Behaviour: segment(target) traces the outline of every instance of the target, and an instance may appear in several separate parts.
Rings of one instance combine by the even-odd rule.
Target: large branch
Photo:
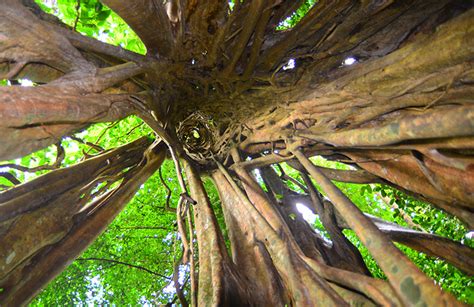
[[[56,16],[45,12],[41,9],[37,3],[32,0],[23,0],[22,3],[25,6],[40,19],[48,23],[49,27],[53,30],[61,34],[69,40],[73,46],[82,50],[110,56],[127,61],[132,61],[139,62],[146,58],[140,54],[124,49],[119,46],[115,46],[81,34],[71,29],[68,25],[64,23]]]
[[[233,207],[232,214],[239,220],[248,225],[255,237],[261,244],[262,250],[267,251],[272,259],[273,264],[279,273],[289,293],[296,299],[296,303],[308,299],[310,304],[315,300],[324,304],[334,303],[341,306],[346,303],[340,298],[341,292],[336,289],[336,294],[333,290],[325,288],[328,284],[325,280],[331,281],[348,289],[353,289],[365,295],[377,303],[381,304],[398,305],[398,300],[390,287],[383,281],[370,278],[366,276],[334,268],[313,259],[304,256],[291,234],[283,234],[283,227],[277,232],[267,220],[275,208],[267,208],[261,211],[255,207],[262,208],[262,201],[254,194],[263,192],[259,187],[245,189],[253,199],[251,203],[248,197],[234,181],[228,172],[222,166],[218,164],[220,172],[222,172],[228,184],[240,201],[240,205]],[[305,293],[310,293],[310,298],[306,298],[306,295],[298,295],[301,291],[306,289]],[[284,222],[280,220],[280,225],[284,226]],[[246,179],[245,184],[250,183]],[[251,183],[252,187],[257,183]],[[277,221],[272,222],[276,226]]]
[[[53,87],[60,87],[57,89],[66,92],[79,92],[80,94],[97,93],[101,92],[123,81],[146,72],[153,66],[157,67],[155,62],[151,61],[146,63],[140,63],[128,62],[108,67],[97,69],[93,73],[87,72],[78,72],[69,74],[49,84]],[[117,92],[121,92],[120,87]]]
[[[360,63],[340,73],[341,77],[330,83],[312,85],[315,79],[307,80],[308,90],[292,91],[295,100],[304,99],[300,102],[280,106],[248,125],[252,132],[241,146],[245,149],[249,144],[278,142],[299,135],[297,141],[303,146],[313,145],[322,147],[325,152],[332,149],[334,153],[343,153],[353,157],[353,161],[366,170],[395,185],[422,196],[429,201],[460,218],[469,225],[473,225],[472,210],[472,177],[468,171],[473,159],[464,151],[471,148],[474,131],[472,109],[471,105],[473,90],[471,83],[473,50],[466,45],[474,36],[474,28],[471,22],[474,10],[469,10],[440,26],[436,32],[427,35],[382,58]],[[389,155],[376,152],[381,150],[380,145],[393,152]],[[431,153],[436,150],[449,152],[446,156]],[[406,156],[412,150],[413,157]],[[355,151],[354,146],[364,149]],[[332,145],[324,147],[321,143]]]
[[[103,0],[102,2],[108,6],[120,16],[136,33],[142,40],[147,48],[149,54],[154,55],[158,54],[165,57],[170,56],[174,46],[174,40],[172,35],[170,21],[163,6],[162,1],[152,0],[122,1],[120,0]]]
[[[251,36],[254,32],[257,23],[261,17],[262,12],[265,8],[267,1],[263,0],[253,0],[250,5],[249,14],[243,18],[246,20],[243,22],[242,29],[238,35],[237,40],[233,49],[233,54],[224,72],[227,76],[234,72],[235,67],[242,54],[244,51]],[[263,16],[261,20],[268,19],[269,16]],[[254,39],[261,40],[258,36]],[[254,56],[250,57],[253,58]]]
[[[394,241],[405,245],[416,250],[423,252],[429,256],[442,258],[470,275],[474,275],[474,249],[462,244],[440,236],[433,234],[417,231],[410,229],[372,217],[372,219],[380,230],[385,233]]]
[[[15,128],[19,129],[34,126],[62,123],[67,124],[79,124],[95,122],[99,120],[108,121],[113,120],[121,116],[125,115],[126,103],[128,95],[89,95],[83,96],[57,92],[54,88],[32,87],[4,87],[0,89],[1,93],[0,110],[2,121],[1,126],[7,128]]]
[[[122,173],[124,169],[136,167],[140,163],[143,152],[150,143],[147,139],[142,139],[90,160],[84,162],[69,168],[57,170],[37,178],[29,182],[6,191],[0,194],[0,211],[2,218],[0,222],[0,265],[0,280],[4,281],[25,263],[39,251],[59,241],[64,237],[74,224],[74,214],[83,209],[85,204],[97,196],[100,192],[92,193],[93,189],[101,183],[109,183],[118,182],[128,174]]]
[[[374,127],[354,129],[338,132],[334,132],[318,135],[318,133],[310,130],[301,130],[296,132],[296,135],[302,137],[312,140],[329,144],[340,147],[356,147],[379,146],[388,145],[405,141],[454,137],[474,136],[474,106],[470,105],[456,107],[442,108],[432,110],[428,110],[419,115],[408,115],[397,119],[382,126],[379,125]]]
[[[361,241],[366,247],[388,277],[390,283],[403,302],[407,304],[437,304],[441,301],[448,305],[459,305],[451,295],[444,293],[436,286],[411,262],[397,249],[385,235],[381,233],[378,229],[339,189],[312,164],[310,160],[303,155],[300,150],[294,150],[293,152],[303,166],[307,169],[310,174],[328,195],[337,210],[344,218],[348,224],[356,233]]]
[[[53,87],[0,87],[0,132],[2,144],[0,151],[0,160],[10,160],[35,151],[55,142],[63,136],[95,122],[116,120],[132,113],[128,102],[131,95],[109,95],[103,94],[81,95],[77,93],[69,93]]]
[[[271,257],[275,266],[281,277],[284,284],[288,291],[295,299],[295,304],[309,304],[313,301],[319,301],[323,304],[336,304],[343,305],[346,303],[342,299],[329,285],[321,276],[310,269],[305,262],[306,257],[296,242],[289,228],[278,211],[266,196],[258,184],[246,170],[242,168],[236,170],[247,195],[238,187],[230,175],[222,165],[218,164],[220,170],[239,197],[242,203],[240,216],[249,216],[256,230],[256,238],[263,243]],[[239,161],[238,153],[234,152],[233,157],[235,161]]]
[[[242,304],[248,304],[249,295],[247,286],[242,283],[230,258],[225,247],[224,240],[208,197],[198,173],[193,165],[185,160],[185,170],[189,184],[191,196],[197,203],[193,206],[199,252],[199,280],[198,305],[226,305],[232,302]]]
[[[258,305],[269,304],[273,306],[285,305],[287,302],[287,296],[279,276],[275,270],[270,256],[263,246],[259,244],[255,247],[255,239],[252,234],[254,226],[248,219],[241,215],[241,210],[234,209],[241,207],[241,201],[236,193],[229,184],[222,172],[214,172],[212,176],[222,204],[225,221],[228,230],[228,234],[232,249],[232,259],[239,269],[239,272],[246,277],[249,283],[249,288],[260,289],[252,294],[252,302]]]
[[[297,46],[299,42],[306,40],[320,30],[326,32],[333,28],[329,25],[335,24],[344,17],[345,13],[350,9],[350,0],[344,0],[342,1],[318,1],[314,6],[294,28],[287,31],[282,39],[266,50],[261,58],[263,63],[260,64],[264,70],[268,70],[278,65],[282,59],[288,52],[288,51]]]
[[[79,33],[62,27],[56,26],[54,29],[68,39],[71,43],[75,47],[83,50],[93,52],[98,54],[102,54],[114,57],[120,59],[128,61],[141,62],[146,58],[140,54],[124,49],[118,46],[111,45],[90,37],[82,35]]]
[[[124,168],[131,166],[139,162],[138,156],[150,142],[144,138],[141,139],[75,165],[70,167],[54,171],[29,182],[4,192],[0,194],[0,223],[17,216],[37,209],[47,205],[62,194],[66,194],[78,186],[83,185],[85,186],[100,176],[111,175],[110,171],[114,171],[114,168],[118,165]],[[104,173],[104,169],[109,165],[109,173]]]
[[[318,72],[323,79],[326,72],[337,69],[347,56],[359,57],[363,59],[383,56],[397,49],[405,41],[410,39],[409,35],[415,35],[420,27],[436,26],[435,20],[441,20],[440,15],[449,19],[449,13],[442,10],[450,0],[416,0],[406,2],[384,1],[366,1],[365,3],[355,4],[341,22],[333,26],[325,36],[315,35],[302,43],[301,47],[292,52],[294,57],[311,57],[311,62],[309,70]]]
[[[323,174],[331,180],[342,182],[346,182],[362,184],[373,183],[381,183],[383,182],[380,178],[369,173],[363,170],[342,170],[317,166],[316,166]],[[294,160],[286,162],[292,167],[296,169],[301,172],[307,173],[307,171],[302,167],[300,163]]]
[[[42,249],[28,261],[24,262],[8,275],[8,278],[2,280],[1,286],[4,290],[0,295],[0,302],[4,305],[19,305],[27,302],[50,281],[62,271],[70,262],[84,251],[107,226],[131,199],[139,188],[160,166],[166,155],[166,147],[161,143],[151,147],[146,154],[142,156],[144,163],[131,171],[118,188],[103,195],[79,211],[65,211],[69,214],[75,214],[72,227],[66,232],[64,237],[58,242]],[[65,193],[66,198],[61,204],[67,204],[70,200]],[[35,234],[41,236],[41,231]]]
[[[89,71],[94,69],[93,65],[83,58],[79,51],[64,37],[51,29],[47,23],[39,19],[31,12],[15,0],[7,0],[0,3],[0,59],[6,59],[12,61],[28,63],[29,62],[37,62],[46,64],[63,72],[69,72],[75,70],[80,70]]]
[[[97,94],[125,80],[145,72],[149,65],[129,62],[122,64],[96,70],[92,72],[78,71],[67,74],[47,85],[32,87],[13,86],[0,88],[0,129],[4,145],[0,150],[0,160],[15,158],[46,146],[57,140],[64,135],[96,122],[117,120],[133,113],[130,104],[133,99],[139,99],[144,95],[138,94]],[[121,88],[107,91],[110,92],[123,92]],[[17,146],[21,141],[23,146]]]
[[[400,118],[405,114],[395,112],[412,108],[419,114],[432,108],[436,109],[439,105],[468,104],[471,100],[473,90],[470,84],[472,69],[471,59],[473,55],[473,48],[465,48],[466,44],[474,38],[474,28],[470,21],[473,17],[474,10],[470,10],[440,26],[436,32],[403,47],[384,57],[357,64],[350,68],[339,70],[340,74],[333,75],[339,79],[329,83],[315,83],[314,74],[310,73],[288,95],[292,96],[290,101],[300,101],[277,107],[277,110],[247,123],[248,127],[254,131],[241,147],[257,142],[281,141],[282,132],[310,128],[321,134],[357,128],[363,125],[375,127]],[[432,50],[440,50],[434,54]]]
[[[436,162],[427,157],[423,157],[422,168],[421,170],[416,158],[411,154],[403,151],[399,152],[384,151],[380,151],[351,152],[345,153],[362,168],[375,175],[383,177],[389,182],[397,186],[422,196],[429,202],[438,207],[456,216],[466,223],[470,228],[474,223],[472,208],[474,204],[472,199],[474,178],[469,169],[463,170]]]
[[[437,257],[445,260],[470,275],[474,275],[474,250],[468,246],[438,235],[415,230],[401,226],[397,224],[385,221],[369,214],[364,214],[378,227],[380,231],[384,232],[392,241],[400,243],[418,251],[422,252],[432,257]],[[345,228],[349,228],[348,224],[341,215],[337,214],[336,217],[338,227]]]

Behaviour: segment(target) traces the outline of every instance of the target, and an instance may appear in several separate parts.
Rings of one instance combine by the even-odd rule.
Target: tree
[[[432,282],[392,243],[398,242],[447,261],[472,274],[473,250],[465,245],[428,233],[404,228],[363,213],[332,181],[385,184],[454,215],[472,230],[474,110],[472,106],[473,11],[470,3],[459,1],[279,1],[268,0],[238,1],[129,1],[107,0],[101,1],[124,19],[145,44],[146,56],[77,33],[78,20],[90,18],[87,12],[95,11],[94,20],[110,14],[99,2],[84,1],[86,7],[92,4],[95,9],[78,14],[73,24],[68,26],[30,0],[3,0],[0,4],[0,71],[11,84],[25,77],[38,85],[31,87],[9,86],[0,88],[1,139],[0,160],[12,160],[57,143],[57,164],[45,168],[56,169],[22,185],[10,172],[1,174],[15,186],[0,193],[0,302],[5,305],[24,304],[86,248],[118,214],[147,179],[157,171],[167,157],[174,162],[181,191],[175,214],[184,252],[177,265],[190,263],[190,304],[195,305],[303,305],[322,304],[459,305],[455,299]],[[143,137],[117,148],[86,156],[84,162],[60,168],[63,150],[58,141],[96,123],[116,120],[132,114],[139,116],[156,133],[154,138]],[[358,250],[343,233],[343,229],[352,229],[385,273],[387,281],[372,277]],[[211,177],[219,193],[230,246],[230,254],[201,177]],[[302,219],[294,206],[296,200],[316,212],[330,237],[329,244]],[[321,156],[353,166],[351,170],[332,170],[315,165],[309,156]],[[284,161],[298,172],[304,182],[298,182],[299,190],[289,188],[292,178],[275,168]],[[177,296],[183,306],[189,304],[177,281]],[[260,183],[252,170],[259,169]]]

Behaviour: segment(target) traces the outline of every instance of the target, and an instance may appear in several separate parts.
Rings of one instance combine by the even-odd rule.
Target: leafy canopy
[[[32,302],[32,306],[44,306],[70,304],[145,305],[164,304],[175,300],[175,291],[171,281],[174,264],[181,255],[175,214],[165,208],[168,197],[172,208],[177,203],[180,191],[172,161],[166,161],[161,168],[161,176],[171,192],[165,189],[159,173],[154,174],[141,188],[119,216],[96,241]],[[343,183],[336,183],[363,211],[388,221],[447,237],[473,247],[474,243],[466,236],[467,230],[458,220],[429,205],[413,199],[394,189],[383,185],[366,185]],[[56,15],[64,22],[83,34],[143,54],[147,51],[139,38],[120,17],[96,0],[36,0],[43,10]],[[132,116],[118,122],[96,124],[70,137],[63,138],[61,144],[65,151],[65,158],[61,163],[61,168],[76,164],[86,157],[99,153],[100,148],[110,149],[129,142],[145,135],[152,136],[151,129],[137,117]],[[426,273],[444,288],[470,304],[474,304],[474,286],[471,278],[449,264],[439,259],[434,259],[399,244],[400,249]],[[11,162],[30,168],[55,162],[58,147],[51,146],[47,148]],[[364,247],[352,232],[346,230],[345,234],[360,250],[373,275],[380,278],[386,277]],[[293,27],[316,1],[308,1],[278,26],[278,31]],[[205,181],[207,190],[226,238],[225,227],[217,193],[211,182]],[[23,172],[14,169],[5,169],[23,183],[49,171]],[[318,217],[308,212],[307,208],[300,208],[303,215],[322,235],[328,236]],[[312,161],[321,166],[340,169],[349,169],[347,165],[316,158]],[[296,180],[303,182],[295,170],[283,163],[283,170]],[[181,267],[179,280],[182,284],[188,277],[187,267]],[[0,186],[4,189],[10,187],[12,183],[0,176]],[[288,186],[296,192],[300,189],[294,182],[288,181]],[[5,79],[0,85],[9,85]],[[189,289],[185,287],[185,293],[189,295]]]

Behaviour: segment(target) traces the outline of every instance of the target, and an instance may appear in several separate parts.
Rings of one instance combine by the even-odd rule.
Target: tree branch
[[[73,225],[66,234],[62,233],[62,239],[38,251],[34,256],[34,261],[29,261],[27,270],[22,266],[15,267],[2,284],[3,291],[0,297],[1,303],[7,305],[20,305],[28,301],[71,262],[75,258],[81,254],[113,220],[130,200],[143,183],[153,174],[163,161],[166,155],[166,148],[159,143],[155,143],[140,155],[135,153],[135,158],[139,160],[139,165],[131,171],[118,188],[95,200],[86,207],[81,207],[81,212],[73,211],[68,206],[62,214],[69,214],[74,216]],[[62,199],[61,204],[68,203],[69,199]],[[9,249],[13,245],[7,244]],[[87,174],[89,179],[91,174]],[[73,175],[71,179],[76,179]],[[23,282],[18,283],[19,279]]]
[[[255,29],[267,1],[263,0],[253,0],[250,5],[249,14],[247,15],[243,24],[243,28],[237,40],[233,49],[233,55],[231,59],[226,67],[224,71],[224,75],[229,76],[234,70],[237,63],[245,49],[250,38]]]
[[[162,1],[150,0],[123,1],[121,0],[103,0],[101,1],[118,14],[136,33],[143,41],[148,50],[148,54],[153,55],[158,54],[165,57],[172,56],[172,51],[174,47],[174,42],[169,19],[165,11]]]
[[[278,65],[282,59],[289,50],[297,47],[299,42],[303,42],[313,35],[318,31],[328,31],[329,25],[338,22],[343,16],[341,12],[351,7],[349,0],[337,1],[322,0],[317,2],[296,26],[292,29],[288,30],[282,39],[266,50],[261,58],[263,61],[260,65],[266,70],[270,70]]]
[[[122,265],[144,271],[153,275],[169,280],[171,280],[171,278],[169,277],[153,271],[142,266],[140,266],[112,259],[98,258],[93,257],[90,257],[86,258],[77,258],[76,261],[95,261],[108,262]]]
[[[47,170],[54,170],[60,168],[61,164],[65,157],[65,152],[63,147],[62,147],[60,142],[55,144],[57,151],[56,158],[55,162],[51,165],[42,165],[35,167],[27,167],[15,164],[10,163],[6,164],[0,164],[0,168],[4,168],[4,167],[30,173]]]
[[[182,256],[175,262],[174,266],[173,275],[172,279],[174,284],[176,293],[182,306],[184,307],[188,307],[189,305],[179,283],[179,270],[181,262],[182,262],[183,256]],[[183,287],[184,289],[184,285],[183,283]],[[183,253],[184,255],[184,250]]]
[[[271,1],[263,1],[267,5],[262,10],[257,23],[255,27],[255,32],[253,36],[253,42],[250,51],[250,55],[246,66],[243,74],[243,78],[246,79],[252,75],[259,58],[261,48],[263,44],[265,31],[270,18],[271,17],[273,5],[276,2],[273,0]]]
[[[6,179],[12,183],[14,185],[16,185],[21,184],[21,180],[20,182],[13,174],[6,172],[0,172],[0,177],[2,177]],[[0,165],[0,169],[2,167],[5,167]]]
[[[65,28],[58,26],[53,26],[54,30],[66,37],[71,43],[75,47],[83,50],[93,52],[98,54],[102,54],[110,56],[127,61],[140,62],[144,61],[146,57],[142,55],[125,49],[119,46],[115,46],[81,34]]]
[[[301,163],[328,195],[338,212],[343,215],[350,228],[355,231],[361,241],[366,247],[388,277],[390,283],[402,300],[408,304],[416,303],[420,301],[429,304],[438,304],[441,298],[446,304],[455,304],[456,300],[449,294],[443,292],[428,279],[401,251],[396,248],[386,236],[381,233],[378,229],[337,187],[321,172],[320,172],[302,152],[297,149],[292,151]],[[410,285],[419,289],[420,293],[415,302],[409,294],[401,290],[401,284],[405,283],[407,276],[411,280]]]
[[[89,71],[94,69],[93,65],[86,60],[77,49],[73,47],[67,39],[60,34],[50,29],[49,24],[41,20],[25,7],[16,1],[2,1],[0,4],[0,26],[7,35],[2,41],[2,46],[0,49],[0,58],[28,63],[33,62],[46,64],[63,72],[69,72],[77,70]]]
[[[354,147],[377,146],[388,145],[404,141],[415,140],[439,138],[470,136],[474,135],[474,107],[469,105],[464,106],[452,107],[446,110],[442,108],[419,115],[407,116],[382,126],[378,126],[371,128],[362,128],[317,135],[306,130],[296,131],[297,136],[320,142],[324,142],[336,146],[347,146]]]

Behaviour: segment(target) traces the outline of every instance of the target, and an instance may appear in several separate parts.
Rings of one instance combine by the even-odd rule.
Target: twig
[[[194,232],[191,214],[190,210],[188,210],[187,213],[187,218],[189,234],[190,245],[189,246],[190,255],[189,256],[190,270],[191,290],[191,305],[193,306],[197,306],[197,299],[196,297],[198,285],[197,284],[195,269],[194,254],[194,244],[193,246],[194,238]]]
[[[145,123],[143,122],[141,122],[141,123],[135,126],[131,129],[125,134],[119,137],[117,140],[121,140],[126,137],[130,135],[133,131],[140,127]]]
[[[167,196],[166,200],[165,209],[167,210],[171,209],[170,204],[170,199],[172,194],[172,190],[170,188],[166,183],[163,177],[162,172],[162,168],[160,167],[158,171],[160,180],[162,184],[163,184],[167,191]],[[173,210],[172,210],[173,212],[175,211]]]
[[[395,210],[399,210],[400,214],[403,219],[408,225],[411,228],[420,230],[424,232],[429,232],[422,227],[422,226],[417,223],[415,223],[410,215],[403,210],[403,208],[399,207],[396,202],[391,203],[390,201],[391,199],[385,196],[385,197],[379,192],[374,193],[388,206]]]
[[[124,265],[133,268],[138,269],[159,277],[164,278],[168,280],[172,279],[169,277],[153,271],[147,268],[140,266],[120,261],[111,259],[110,259],[90,257],[88,258],[78,258],[75,260],[80,261],[97,261],[110,262],[112,263]]]
[[[34,172],[48,170],[54,170],[60,167],[61,164],[64,159],[65,155],[65,152],[63,148],[60,143],[61,142],[59,142],[54,145],[57,147],[57,154],[56,161],[51,165],[43,165],[31,168],[29,167],[24,166],[11,163],[7,164],[4,164],[0,165],[0,168],[6,168],[15,169],[20,171],[33,173]]]
[[[16,185],[21,184],[21,180],[20,182],[13,174],[6,172],[0,172],[0,177],[2,177],[8,180],[9,181],[14,185]]]
[[[120,121],[116,121],[112,123],[104,129],[98,137],[95,142],[95,144],[98,144],[101,139],[105,134],[108,130],[114,127],[120,123]],[[88,154],[90,153],[90,149],[87,153]]]
[[[173,273],[173,277],[172,279],[175,287],[176,293],[182,306],[185,307],[189,306],[189,304],[186,299],[182,290],[179,283],[179,268],[181,264],[183,257],[182,255],[175,263]]]
[[[81,8],[80,4],[80,0],[77,0],[77,4],[75,8],[76,10],[76,16],[73,27],[73,30],[76,31],[76,29],[80,16],[80,8]]]
[[[183,263],[188,263],[189,259],[189,253],[190,255],[189,247],[190,245],[186,235],[185,226],[183,218],[183,209],[184,199],[180,198],[177,206],[177,210],[176,214],[177,218],[178,230],[180,234],[183,247],[183,255],[182,259]]]
[[[114,227],[120,229],[138,230],[164,230],[170,231],[174,230],[167,227],[153,226],[117,226],[119,227]]]
[[[194,204],[192,205],[196,205],[197,203],[197,201],[192,198],[186,193],[182,193],[180,196],[189,203]]]
[[[103,152],[105,149],[100,146],[90,142],[86,141],[83,140],[77,137],[73,136],[69,136],[69,138],[80,143],[88,146],[94,149],[99,152]]]

